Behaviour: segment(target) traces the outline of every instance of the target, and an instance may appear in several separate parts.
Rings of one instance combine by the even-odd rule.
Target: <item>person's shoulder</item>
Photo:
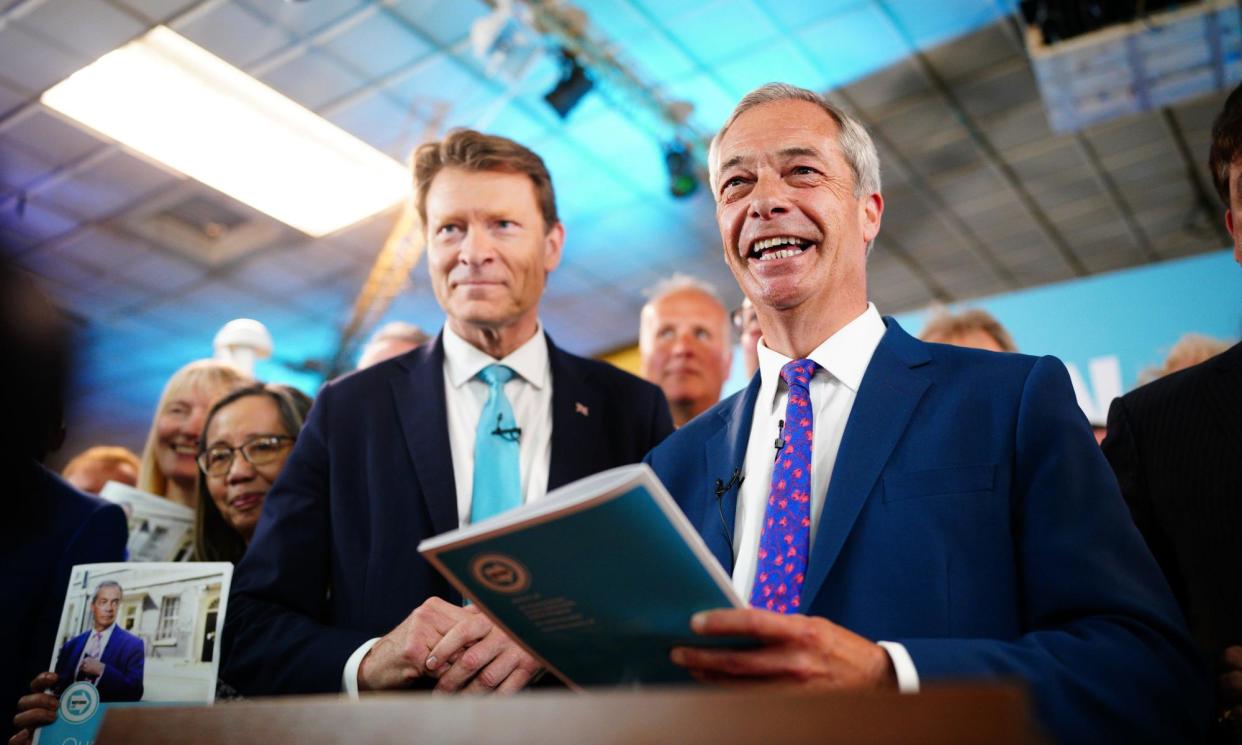
[[[698,446],[717,434],[730,420],[740,415],[738,408],[743,404],[747,388],[742,388],[698,415],[677,429],[661,443],[653,449],[652,454],[664,454],[678,451],[684,448]]]
[[[362,369],[351,371],[331,380],[325,384],[316,398],[318,400],[326,395],[335,400],[382,395],[388,395],[388,381],[405,377],[421,366],[434,363],[434,345],[439,344],[437,339],[421,345],[410,351]]]
[[[570,370],[582,380],[617,393],[654,395],[659,392],[659,387],[608,362],[576,355],[551,345],[549,351],[550,356],[559,357],[560,363]]]
[[[1242,367],[1242,344],[1238,344],[1218,355],[1198,364],[1167,375],[1136,388],[1120,397],[1131,412],[1183,404],[1198,395],[1202,389],[1201,385],[1207,378],[1220,374],[1222,369]]]
[[[35,464],[33,475],[40,492],[38,498],[45,500],[60,523],[73,532],[93,518],[97,519],[101,516],[108,516],[114,513],[124,522],[124,514],[119,506],[101,497],[80,491],[56,474],[39,464]]]
[[[963,372],[984,375],[1026,375],[1042,358],[1037,356],[1015,352],[1002,352],[963,347],[947,344],[919,341],[933,362],[950,370],[955,374]]]
[[[135,643],[142,644],[140,637],[116,624],[113,630],[113,636],[129,644]]]

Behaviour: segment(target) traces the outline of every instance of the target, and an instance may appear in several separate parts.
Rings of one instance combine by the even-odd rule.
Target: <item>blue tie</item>
[[[504,384],[514,376],[514,371],[506,366],[493,363],[479,372],[478,377],[489,385],[489,393],[479,421],[475,443],[471,515],[472,524],[522,505],[520,462],[520,433],[509,401],[504,392]]]

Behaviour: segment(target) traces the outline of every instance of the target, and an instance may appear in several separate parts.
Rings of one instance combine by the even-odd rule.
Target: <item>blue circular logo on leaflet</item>
[[[75,724],[83,722],[93,717],[97,710],[100,702],[98,692],[93,684],[85,682],[77,682],[68,687],[61,696],[59,710],[60,717],[67,722]]]

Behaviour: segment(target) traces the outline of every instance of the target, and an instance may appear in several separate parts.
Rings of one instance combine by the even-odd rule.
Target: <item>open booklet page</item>
[[[480,523],[421,542],[420,551],[464,594],[567,684],[576,687],[679,683],[692,678],[668,659],[674,645],[738,645],[739,640],[705,639],[690,632],[689,621],[694,612],[715,608],[745,606],[732,590],[728,576],[648,467],[641,464],[613,469],[565,486],[542,499]]]
[[[56,722],[37,730],[35,745],[78,745],[91,742],[105,712],[111,707],[212,703],[217,685],[220,630],[223,626],[233,566],[228,563],[129,563],[80,564],[73,568],[49,668],[59,676],[53,692],[60,697]]]

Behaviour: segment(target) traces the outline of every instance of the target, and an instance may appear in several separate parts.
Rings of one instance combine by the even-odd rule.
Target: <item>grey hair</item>
[[[644,309],[653,305],[665,297],[681,292],[692,291],[697,292],[708,297],[723,310],[725,319],[723,339],[727,341],[731,340],[732,323],[728,306],[724,302],[715,286],[711,283],[693,276],[678,272],[658,282],[646,289],[643,293],[647,299]]]
[[[405,321],[395,320],[382,326],[370,337],[365,346],[372,346],[382,341],[393,340],[401,340],[420,345],[429,340],[429,336],[416,325]]]
[[[864,127],[856,120],[813,91],[789,84],[776,82],[763,85],[746,94],[737,105],[721,128],[712,139],[709,151],[709,167],[711,186],[715,195],[717,189],[718,167],[718,146],[725,134],[741,115],[752,109],[767,103],[790,100],[805,101],[817,105],[834,120],[840,129],[839,142],[844,158],[855,176],[854,194],[856,198],[880,192],[881,184],[879,157],[874,143]]]
[[[124,591],[120,583],[114,580],[102,580],[96,587],[91,601],[92,605],[98,598],[100,591],[106,587],[116,587],[123,595]]]

